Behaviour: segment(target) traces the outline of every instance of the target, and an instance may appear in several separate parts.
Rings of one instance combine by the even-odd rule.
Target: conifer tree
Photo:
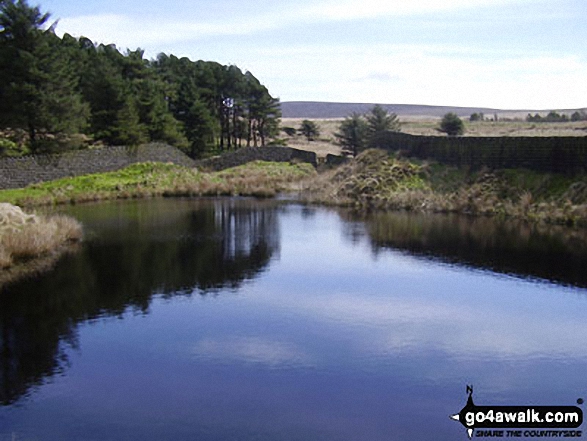
[[[353,113],[344,120],[341,124],[338,131],[335,135],[344,151],[349,153],[356,157],[358,153],[362,151],[365,147],[367,142],[368,126],[364,118],[359,113]]]
[[[49,14],[43,14],[38,7],[30,7],[25,0],[6,0],[0,4],[0,127],[20,128],[27,130],[32,148],[43,144],[38,142],[40,134],[73,133],[81,131],[86,124],[89,110],[83,101],[79,91],[79,79],[73,70],[67,53],[60,45],[60,39],[53,33],[53,26],[45,30],[44,27],[49,19]]]
[[[375,105],[367,115],[366,117],[368,129],[368,145],[372,148],[385,148],[386,143],[385,138],[387,132],[397,132],[401,130],[401,124],[396,114],[387,112],[381,105]]]
[[[120,109],[117,113],[117,118],[114,125],[113,130],[114,137],[113,144],[118,145],[136,146],[144,143],[148,141],[148,133],[147,129],[140,121],[137,109],[135,103],[131,98],[127,98]]]

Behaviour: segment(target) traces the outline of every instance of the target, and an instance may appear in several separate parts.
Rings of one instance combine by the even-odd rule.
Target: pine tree
[[[190,145],[189,152],[191,157],[202,157],[214,144],[214,136],[216,127],[216,123],[203,101],[196,101],[190,109],[188,117],[186,120],[186,128],[187,136],[190,141]]]
[[[365,148],[367,143],[368,127],[367,123],[361,115],[357,113],[353,113],[343,121],[339,127],[339,131],[335,135],[343,149],[343,151],[351,153],[354,157]]]
[[[320,135],[320,130],[318,125],[313,121],[307,119],[302,121],[299,130],[302,135],[306,137],[306,139],[310,142],[314,140]]]
[[[368,145],[372,148],[385,148],[386,144],[386,136],[387,132],[397,132],[401,130],[401,124],[396,114],[394,113],[389,113],[384,108],[376,104],[366,116],[368,128]]]
[[[118,145],[137,146],[148,141],[148,133],[147,129],[140,121],[136,106],[133,100],[129,98],[125,100],[123,105],[117,114],[117,118],[114,125],[113,130],[114,135],[113,144]]]
[[[464,134],[464,124],[462,120],[454,113],[450,112],[445,114],[441,122],[439,131],[446,133],[449,136],[456,136]]]
[[[68,52],[62,47],[60,39],[53,33],[53,26],[46,30],[42,29],[49,19],[49,14],[42,14],[38,7],[30,7],[25,0],[5,0],[0,7],[0,126],[25,129],[28,133],[32,148],[46,144],[39,141],[39,134],[69,134],[79,132],[86,124],[89,110],[83,100],[79,91],[79,79],[70,62]]]

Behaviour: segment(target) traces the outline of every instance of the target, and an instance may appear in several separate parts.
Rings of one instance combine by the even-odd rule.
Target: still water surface
[[[447,417],[465,406],[465,385],[474,384],[476,404],[522,405],[575,405],[577,398],[587,398],[587,240],[584,233],[463,217],[380,214],[358,217],[346,211],[246,199],[200,200],[181,199],[106,203],[65,208],[84,223],[86,239],[79,252],[64,257],[51,272],[1,289],[0,297],[0,440],[466,440],[464,428]]]

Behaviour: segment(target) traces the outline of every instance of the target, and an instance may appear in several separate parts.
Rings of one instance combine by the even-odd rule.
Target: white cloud
[[[274,29],[283,29],[291,25],[337,21],[414,15],[466,8],[474,8],[512,3],[528,2],[528,0],[421,0],[403,1],[357,0],[335,1],[327,0],[322,2],[296,3],[281,5],[277,10],[261,13],[256,10],[250,15],[240,15],[227,19],[225,15],[214,21],[200,21],[187,18],[170,20],[163,12],[160,20],[155,21],[139,15],[128,16],[117,14],[101,14],[62,18],[59,23],[58,32],[62,33],[66,32],[78,37],[83,35],[97,42],[132,48],[174,42],[195,40],[206,37],[246,35]]]
[[[506,4],[526,4],[530,0],[386,0],[327,0],[317,3],[284,3],[280,8],[261,13],[240,14],[236,17],[205,21],[190,20],[188,16],[178,21],[162,16],[157,22],[140,16],[131,17],[109,14],[65,18],[60,21],[58,32],[67,32],[79,37],[83,35],[97,42],[114,43],[121,49],[142,47],[149,57],[163,51],[194,58],[213,59],[225,64],[235,64],[254,73],[268,87],[272,94],[284,100],[312,100],[496,107],[506,109],[544,109],[584,107],[587,102],[587,84],[584,80],[587,64],[586,57],[571,46],[566,54],[532,53],[511,50],[448,45],[406,45],[359,43],[354,45],[320,44],[305,46],[279,45],[279,31],[295,25],[316,25],[325,22],[437,13],[442,11],[500,6]],[[261,31],[275,31],[271,35],[253,39]],[[209,38],[205,44],[193,45],[194,40]],[[242,36],[251,36],[246,45],[242,44]],[[312,33],[312,26],[303,28]],[[366,36],[357,34],[358,41]],[[177,51],[178,46],[186,49]]]
[[[236,360],[249,363],[262,364],[272,367],[283,366],[306,366],[310,365],[310,357],[290,343],[270,340],[258,337],[229,337],[219,339],[204,339],[198,342],[193,349],[193,353],[198,356],[223,361],[229,361]]]
[[[320,45],[260,51],[249,68],[267,83],[270,90],[279,95],[279,90],[287,90],[290,94],[280,97],[284,100],[312,100],[472,106],[481,106],[508,109],[543,109],[584,107],[587,100],[587,84],[582,79],[587,71],[587,60],[576,55],[508,52],[502,53],[471,47],[460,47],[437,45],[381,45],[364,46]],[[290,65],[298,65],[299,69],[291,70]],[[280,63],[284,58],[289,62]]]
[[[548,354],[562,357],[587,358],[587,350],[583,342],[587,337],[587,326],[580,321],[571,319],[563,326],[559,323],[551,323],[536,316],[537,312],[525,313],[506,307],[489,312],[469,305],[447,303],[444,298],[439,301],[429,298],[423,299],[391,296],[376,298],[343,293],[315,295],[297,297],[288,304],[290,313],[295,311],[301,315],[313,317],[320,323],[327,322],[334,326],[353,327],[353,347],[358,352],[378,356],[391,353],[419,351],[423,348],[435,348],[453,356],[473,357],[482,356],[523,360]],[[512,323],[516,324],[516,332],[512,332]],[[280,298],[279,303],[282,308],[285,300]],[[275,301],[268,297],[267,302]]]
[[[60,19],[57,32],[61,34],[68,33],[77,37],[85,36],[95,42],[108,44],[115,43],[118,47],[129,48],[144,47],[215,36],[243,35],[274,27],[275,24],[263,19],[258,21],[218,22],[199,23],[195,22],[167,22],[163,20],[159,22],[147,21],[143,20],[139,17],[133,18],[116,14],[101,14]]]
[[[316,4],[303,12],[316,20],[350,20],[379,17],[389,17],[413,15],[428,14],[467,8],[477,8],[491,6],[498,6],[510,3],[521,3],[526,0],[412,0],[408,1],[402,0],[333,0]]]

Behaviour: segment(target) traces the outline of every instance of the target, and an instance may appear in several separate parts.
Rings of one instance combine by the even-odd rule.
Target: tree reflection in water
[[[368,236],[375,254],[391,248],[445,262],[527,278],[536,278],[576,287],[587,287],[587,231],[583,229],[573,229],[561,226],[530,224],[522,221],[498,220],[492,218],[451,215],[428,215],[400,212],[382,212],[363,215],[341,212],[341,216],[346,220],[346,237],[354,243],[361,234]]]
[[[131,309],[146,314],[155,295],[169,296],[198,294],[203,295],[225,287],[236,289],[246,280],[257,276],[279,252],[278,206],[270,202],[225,199],[221,200],[161,200],[102,204],[91,206],[74,207],[68,210],[83,222],[86,230],[86,242],[78,253],[64,257],[50,273],[5,286],[0,293],[0,403],[7,406],[27,394],[33,386],[41,384],[67,367],[66,347],[76,347],[76,331],[78,323],[99,317],[120,315]]]

